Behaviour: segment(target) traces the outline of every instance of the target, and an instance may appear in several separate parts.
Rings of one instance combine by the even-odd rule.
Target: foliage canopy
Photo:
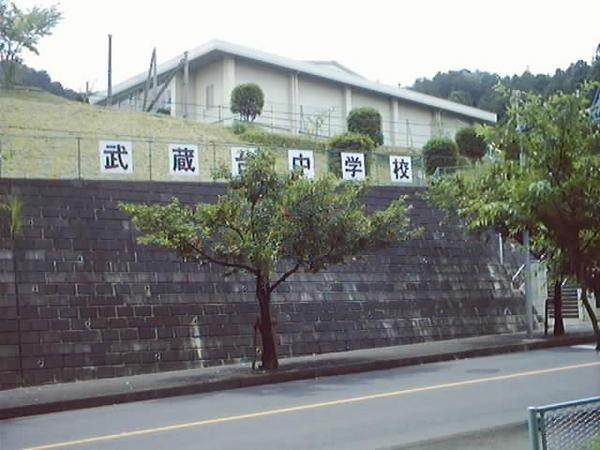
[[[438,167],[453,167],[457,165],[458,159],[458,148],[454,141],[448,138],[432,138],[427,142],[423,148],[423,155],[426,173],[431,176]]]
[[[253,276],[256,281],[256,293],[260,314],[258,325],[262,339],[262,368],[273,369],[278,366],[270,312],[271,293],[290,276],[299,271],[318,272],[332,264],[341,264],[367,250],[377,250],[400,242],[413,236],[416,230],[410,230],[407,209],[402,199],[396,200],[385,210],[367,216],[362,201],[365,185],[354,183],[338,184],[333,177],[326,177],[313,181],[305,179],[298,173],[283,175],[276,173],[274,157],[263,150],[254,155],[249,155],[247,165],[241,176],[232,178],[226,171],[217,175],[228,180],[229,189],[213,204],[184,205],[175,200],[167,206],[131,204],[122,206],[143,234],[139,239],[140,243],[164,248],[201,262],[209,262],[226,267],[231,272],[240,271]]]
[[[58,23],[62,17],[56,6],[45,8],[35,6],[28,11],[24,11],[17,7],[15,3],[9,3],[5,0],[0,0],[0,60],[5,85],[10,87],[14,82],[17,67],[22,63],[21,53],[24,49],[38,55],[38,43],[41,38],[51,34],[52,30]]]
[[[485,154],[487,150],[487,145],[484,139],[476,133],[475,127],[468,127],[460,130],[456,133],[455,140],[460,154],[474,160],[480,160]]]
[[[383,145],[382,120],[381,114],[375,108],[369,107],[362,107],[351,110],[347,118],[347,127],[349,132],[359,133],[367,136],[377,145]]]
[[[436,204],[461,217],[472,231],[477,232],[493,229],[519,241],[523,231],[528,230],[532,237],[534,252],[550,258],[559,272],[576,278],[581,285],[600,296],[600,154],[596,147],[600,133],[600,127],[590,119],[588,94],[578,95],[558,94],[545,99],[535,94],[513,95],[508,101],[507,121],[500,127],[484,129],[488,143],[496,146],[498,142],[520,142],[523,164],[506,160],[489,165],[477,173],[461,173],[444,178],[431,189],[431,197]],[[595,315],[585,294],[584,304],[592,320],[600,348],[600,333]],[[586,90],[593,90],[593,86],[587,86]]]
[[[231,94],[231,102],[230,109],[235,114],[239,114],[242,120],[252,122],[261,114],[264,106],[264,94],[261,88],[256,83],[247,83],[245,84],[241,84],[235,87]]]
[[[354,132],[345,132],[332,137],[328,142],[328,147],[332,149],[362,151],[371,151],[375,148],[375,144],[371,138],[367,135]]]

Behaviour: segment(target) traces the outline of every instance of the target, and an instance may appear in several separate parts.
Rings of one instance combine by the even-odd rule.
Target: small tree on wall
[[[455,140],[460,154],[469,158],[472,160],[479,160],[484,156],[487,150],[487,145],[483,137],[479,136],[474,128],[468,127],[460,130],[456,133]]]
[[[396,244],[413,236],[415,231],[409,229],[409,220],[404,200],[396,200],[385,210],[369,215],[365,213],[362,198],[364,186],[356,183],[340,185],[330,176],[314,181],[305,179],[298,173],[280,175],[275,170],[275,160],[269,153],[259,152],[248,156],[247,166],[240,177],[232,177],[225,173],[218,174],[228,179],[229,190],[214,204],[183,205],[175,199],[169,206],[130,204],[121,206],[144,233],[139,239],[139,243],[165,248],[201,262],[208,262],[226,267],[229,271],[247,273],[255,278],[259,316],[257,327],[262,337],[262,369],[274,369],[279,367],[271,315],[271,295],[278,286],[298,271],[319,272],[329,265],[344,263],[350,257]]]
[[[264,94],[261,88],[255,83],[239,84],[232,92],[230,110],[235,114],[239,114],[242,120],[252,122],[261,114],[264,106]]]
[[[428,175],[432,175],[438,167],[451,167],[456,166],[458,157],[458,150],[456,144],[451,139],[445,138],[433,138],[428,141],[423,148],[423,154],[426,172]]]
[[[347,122],[348,131],[363,134],[370,137],[373,142],[377,145],[383,145],[382,122],[381,114],[375,109],[370,107],[354,108],[348,115]]]

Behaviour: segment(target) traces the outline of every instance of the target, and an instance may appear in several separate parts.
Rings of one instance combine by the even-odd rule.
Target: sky
[[[336,60],[371,80],[392,85],[410,86],[419,77],[432,77],[439,71],[477,69],[511,75],[529,70],[534,73],[551,73],[580,59],[590,61],[600,40],[600,0],[414,0],[410,1],[394,0],[295,0],[168,0],[15,0],[19,8],[58,5],[64,16],[52,35],[40,40],[39,55],[25,53],[25,63],[33,68],[46,70],[53,79],[72,89],[83,91],[87,80],[94,91],[106,90],[107,52],[107,34],[113,34],[113,84],[147,70],[152,50],[156,46],[159,64],[213,39],[219,39],[298,60]]]

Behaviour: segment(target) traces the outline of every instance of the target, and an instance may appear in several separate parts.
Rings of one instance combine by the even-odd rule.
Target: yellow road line
[[[185,429],[229,422],[308,410],[354,403],[365,401],[438,390],[512,379],[591,367],[600,366],[600,362],[589,363],[551,368],[476,379],[402,390],[362,396],[285,408],[264,411],[179,424],[120,433],[81,439],[29,448],[29,450],[40,450],[62,448],[111,440]]]

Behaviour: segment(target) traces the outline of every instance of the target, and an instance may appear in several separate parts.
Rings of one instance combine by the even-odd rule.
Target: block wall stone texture
[[[6,219],[0,229],[0,384],[2,388],[208,366],[250,360],[253,356],[253,325],[257,312],[252,278],[242,276],[224,278],[221,268],[187,262],[171,253],[135,244],[136,231],[125,214],[118,209],[119,202],[167,202],[175,195],[185,202],[212,202],[225,188],[220,184],[95,181],[23,180],[0,180],[0,202],[10,194],[19,196],[24,202],[24,235],[12,241]],[[489,242],[466,236],[457,224],[442,224],[443,214],[427,205],[421,198],[422,188],[381,187],[372,189],[364,199],[370,211],[383,208],[400,195],[408,195],[413,223],[427,230],[421,238],[377,254],[367,254],[349,265],[331,267],[321,274],[299,273],[279,287],[272,300],[280,357],[385,346],[514,331],[524,328],[524,301],[511,287],[506,269],[500,265]]]

